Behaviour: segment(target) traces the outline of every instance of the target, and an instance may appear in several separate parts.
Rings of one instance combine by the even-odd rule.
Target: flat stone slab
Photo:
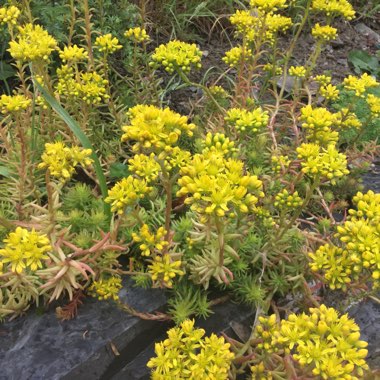
[[[143,334],[148,334],[158,328],[163,323],[142,320],[131,316],[117,307],[111,302],[87,298],[79,309],[78,317],[70,321],[59,321],[55,314],[55,310],[50,310],[44,314],[38,316],[36,312],[30,312],[26,316],[0,325],[0,380],[40,380],[45,379],[52,380],[65,379],[100,379],[102,375],[115,359],[119,353],[126,349],[133,350],[129,345]],[[161,308],[167,303],[163,291],[155,289],[146,290],[133,287],[133,280],[125,279],[123,288],[120,292],[120,299],[140,311],[147,312],[152,312]]]
[[[205,320],[201,319],[196,320],[196,326],[205,329],[207,335],[214,333],[219,334],[223,332],[228,336],[235,339],[239,339],[236,332],[240,335],[243,331],[249,335],[255,318],[255,310],[229,301],[229,302],[213,307],[214,314]],[[150,370],[146,365],[150,358],[155,356],[154,349],[154,343],[161,341],[167,338],[166,329],[173,327],[167,324],[165,332],[152,341],[147,343],[146,349],[139,353],[135,359],[125,364],[123,368],[119,369],[115,367],[110,369],[101,380],[150,380]]]

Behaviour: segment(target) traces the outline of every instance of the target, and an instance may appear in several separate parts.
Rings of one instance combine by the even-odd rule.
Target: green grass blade
[[[93,150],[91,157],[94,162],[94,166],[96,174],[99,184],[102,195],[104,201],[108,195],[108,191],[106,179],[103,172],[100,162],[90,141],[83,131],[82,131],[77,123],[57,101],[53,96],[36,81],[33,82],[45,99],[52,108],[62,119],[68,126],[78,139],[81,143],[84,148]],[[110,221],[111,217],[110,205],[104,202],[104,211],[107,217]]]

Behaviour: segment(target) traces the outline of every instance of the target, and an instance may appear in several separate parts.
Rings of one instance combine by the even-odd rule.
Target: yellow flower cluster
[[[218,217],[222,217],[233,212],[238,212],[247,213],[254,210],[259,198],[264,196],[262,189],[262,183],[256,176],[252,176],[248,173],[244,174],[244,165],[242,161],[229,158],[227,159],[222,155],[211,151],[207,153],[193,155],[192,161],[180,170],[181,178],[177,181],[181,188],[177,193],[177,196],[191,195],[185,201],[186,204],[191,204],[191,209],[201,214],[208,216],[214,215]]]
[[[280,32],[284,32],[288,30],[293,24],[291,18],[287,17],[277,14],[268,14],[265,19],[265,23],[264,27],[267,29],[266,34],[266,39],[270,41],[274,39],[276,33]],[[264,19],[260,21],[264,22]]]
[[[39,60],[48,60],[52,52],[57,48],[57,41],[45,31],[40,25],[27,24],[24,26],[18,28],[19,33],[16,40],[12,40],[9,45],[10,46],[8,50],[14,59],[23,62],[31,62]]]
[[[106,202],[111,204],[111,211],[116,212],[120,215],[124,213],[126,206],[134,207],[139,201],[139,200],[144,198],[146,194],[152,191],[152,187],[149,187],[147,181],[144,179],[138,179],[128,176],[115,184],[113,188],[108,191],[108,196],[105,200]]]
[[[76,165],[89,166],[94,162],[90,157],[92,153],[91,149],[84,149],[77,146],[67,147],[63,142],[58,142],[54,143],[45,143],[45,150],[41,157],[42,161],[38,166],[38,168],[47,168],[52,176],[56,177],[62,182],[69,180],[74,173]]]
[[[336,179],[348,174],[349,172],[347,168],[347,160],[345,154],[339,153],[334,144],[329,144],[327,148],[323,148],[317,144],[309,144],[305,143],[297,148],[298,157],[301,161],[302,171],[306,174],[308,174],[314,177],[323,177],[330,181],[332,184],[336,184]]]
[[[237,31],[239,35],[245,35],[256,26],[256,20],[257,18],[253,15],[251,11],[247,10],[237,10],[230,18],[230,20],[231,24],[235,26]]]
[[[106,54],[111,54],[118,50],[122,48],[122,45],[119,44],[119,40],[115,37],[113,37],[110,33],[108,34],[102,35],[97,37],[95,41],[95,46],[97,46],[100,52],[102,52]]]
[[[277,67],[270,63],[268,63],[263,66],[263,70],[269,73],[276,75],[281,75],[283,73],[283,69],[281,67]]]
[[[161,170],[161,167],[155,159],[155,154],[151,152],[150,156],[142,154],[136,155],[128,161],[129,165],[129,170],[134,173],[136,173],[139,177],[144,178],[147,182],[151,182],[157,179]]]
[[[368,88],[371,88],[376,87],[380,85],[376,80],[376,79],[366,73],[364,73],[361,77],[357,77],[350,75],[346,78],[345,78],[343,82],[344,86],[345,89],[355,91],[355,95],[359,97],[364,97],[364,93],[366,92]]]
[[[355,12],[351,4],[346,0],[313,0],[312,5],[312,9],[318,11],[325,13],[328,16],[332,16],[334,17],[341,16],[348,20],[352,20],[355,16]]]
[[[243,37],[246,42],[253,43],[258,37],[263,38],[267,41],[272,43],[275,39],[276,34],[280,32],[284,32],[292,26],[292,22],[291,18],[276,14],[271,13],[265,14],[259,10],[258,15],[256,10],[237,10],[230,18],[231,23],[236,27],[237,35]],[[238,56],[238,50],[231,50],[231,52]],[[230,58],[232,61],[232,53]]]
[[[250,5],[252,8],[256,8],[260,11],[264,12],[265,13],[270,13],[286,7],[287,7],[286,0],[250,0]]]
[[[312,36],[319,40],[324,41],[330,41],[336,39],[337,35],[337,29],[333,27],[328,25],[322,26],[318,23],[313,27],[312,32]]]
[[[140,27],[135,27],[137,28],[131,28],[126,31],[124,35],[126,37],[130,39],[134,42],[137,43],[141,43],[149,41],[149,36],[146,31],[146,30]]]
[[[325,108],[314,108],[310,105],[302,108],[301,113],[300,119],[303,123],[302,122],[302,126],[307,132],[307,138],[312,142],[320,145],[325,147],[330,144],[338,141],[339,136],[338,132],[332,130],[332,126],[336,127],[340,118],[337,115],[332,113]]]
[[[294,193],[290,194],[287,189],[283,189],[281,192],[276,195],[274,205],[275,206],[282,210],[285,209],[295,209],[299,207],[303,204],[303,201],[296,190]]]
[[[282,170],[282,168],[286,169],[287,168],[290,166],[291,161],[290,161],[288,156],[284,155],[278,155],[280,156],[274,155],[271,158],[271,169],[276,173],[280,173]]]
[[[376,96],[372,94],[369,94],[366,100],[371,112],[375,118],[380,116],[380,97]]]
[[[11,6],[7,7],[1,7],[0,10],[0,25],[2,25],[8,23],[13,25],[17,25],[17,20],[21,12],[20,11],[16,6]]]
[[[257,133],[263,131],[267,127],[269,120],[269,116],[268,112],[263,110],[259,107],[251,111],[245,109],[235,108],[229,110],[225,119],[229,125],[232,125],[238,132]]]
[[[50,257],[45,253],[52,249],[51,248],[50,241],[46,235],[38,233],[35,230],[29,231],[25,228],[17,227],[15,231],[10,233],[3,241],[5,244],[4,248],[0,249],[0,258],[1,266],[8,268],[13,272],[20,274],[25,270],[29,268],[31,271],[35,271],[43,266],[41,260],[46,260]]]
[[[64,65],[57,69],[58,82],[56,86],[56,89],[59,94],[75,99],[81,99],[88,104],[96,105],[100,104],[105,100],[109,98],[106,87],[108,83],[108,80],[104,79],[101,75],[95,72],[81,72],[78,79],[75,74],[73,67],[66,65]]]
[[[249,59],[252,55],[252,50],[246,47],[240,46],[236,46],[231,49],[225,53],[225,55],[222,59],[225,63],[231,67],[237,67],[244,61]]]
[[[305,77],[307,72],[305,67],[303,66],[291,66],[289,69],[289,75],[300,78],[304,78]]]
[[[234,155],[237,150],[235,147],[235,143],[228,138],[224,134],[218,133],[213,134],[208,132],[204,141],[204,146],[203,153],[207,154],[211,151],[211,154],[216,154],[220,153],[227,157]]]
[[[159,153],[163,151],[170,152],[172,148],[177,142],[182,133],[186,133],[188,136],[192,136],[195,125],[188,122],[188,118],[172,111],[169,108],[161,109],[152,105],[138,105],[128,110],[128,114],[130,121],[130,125],[123,126],[123,131],[125,132],[122,136],[122,141],[133,141],[135,142],[132,148],[134,152],[144,149],[152,150]]]
[[[313,271],[322,271],[325,278],[328,283],[330,288],[347,290],[347,285],[353,281],[359,281],[362,276],[369,273],[372,277],[375,289],[380,287],[380,256],[379,252],[380,240],[380,231],[379,227],[380,217],[380,195],[370,191],[365,194],[360,192],[352,199],[357,206],[357,210],[349,210],[349,218],[342,226],[338,226],[336,236],[343,243],[343,247],[338,247],[332,244],[320,247],[315,253],[309,253],[309,256],[312,260],[310,266]]]
[[[156,356],[150,359],[147,366],[152,369],[152,380],[186,379],[193,380],[200,379],[227,380],[230,366],[235,355],[230,351],[230,344],[225,342],[224,337],[217,337],[214,333],[209,337],[204,337],[205,331],[202,329],[194,327],[194,321],[190,320],[185,320],[179,327],[175,327],[169,330],[167,339],[161,342],[155,344],[155,352]]]
[[[109,95],[107,94],[107,90],[105,86],[108,84],[108,80],[104,79],[101,75],[95,72],[85,72],[80,75],[81,82],[78,88],[80,94],[79,96],[88,104],[95,104],[93,105],[99,104],[104,100],[109,98]]]
[[[169,244],[169,242],[165,240],[165,235],[166,237],[167,232],[164,227],[159,227],[156,233],[154,234],[151,233],[148,225],[144,224],[140,229],[139,233],[132,233],[132,237],[134,242],[141,243],[139,246],[142,256],[150,256],[154,251],[158,251],[160,254]]]
[[[334,101],[338,99],[340,93],[336,86],[335,86],[331,84],[327,84],[329,85],[321,86],[319,89],[320,94],[327,100],[330,101]]]
[[[276,315],[258,318],[261,324],[257,326],[255,333],[257,337],[262,338],[261,348],[270,352],[276,351],[278,355],[291,355],[305,369],[309,370],[311,375],[327,380],[358,380],[364,376],[364,370],[368,369],[365,359],[367,355],[367,342],[360,340],[360,329],[353,320],[349,318],[347,314],[339,316],[335,309],[322,305],[318,308],[309,308],[309,314],[303,313],[299,315],[293,314],[289,315],[287,319],[281,320],[280,324],[276,325]]]
[[[191,153],[185,150],[183,150],[178,147],[175,147],[171,149],[167,149],[167,152],[161,152],[158,156],[159,160],[163,159],[164,161],[164,166],[167,171],[170,171],[176,168],[180,168],[188,163],[191,157]]]
[[[355,113],[349,112],[351,111],[347,108],[343,108],[338,112],[336,113],[337,119],[337,126],[342,129],[345,128],[354,128],[359,129],[362,127],[362,123],[358,118]]]
[[[122,286],[122,281],[120,277],[112,276],[106,279],[101,278],[99,281],[94,281],[89,288],[89,292],[100,300],[112,299],[116,302],[119,298],[118,294]]]
[[[316,252],[310,252],[309,256],[312,261],[309,265],[312,271],[315,272],[322,271],[325,279],[331,289],[340,289],[347,290],[347,284],[351,282],[352,266],[352,262],[350,259],[348,252],[339,247],[329,244],[325,244],[317,249]]]
[[[323,75],[318,75],[314,78],[318,84],[322,86],[326,86],[331,83],[332,78],[331,76]]]
[[[223,87],[216,85],[209,87],[211,94],[217,98],[226,98],[228,97],[228,93],[227,92]]]
[[[3,94],[0,98],[0,107],[1,113],[5,114],[10,113],[16,113],[29,107],[31,103],[31,100],[23,95],[19,94],[14,95],[10,96]]]
[[[168,73],[172,74],[176,70],[181,70],[185,73],[189,73],[192,67],[199,68],[201,67],[201,61],[202,53],[195,44],[191,44],[176,40],[173,40],[156,48],[152,56],[151,67],[157,67],[162,65]]]
[[[159,283],[163,286],[170,288],[173,286],[173,279],[177,276],[184,276],[184,271],[180,269],[183,263],[180,260],[172,261],[170,254],[164,254],[163,256],[157,255],[155,257],[150,265],[148,265],[148,271],[151,275],[152,280]]]
[[[59,56],[64,63],[68,62],[72,63],[76,63],[84,61],[88,59],[88,52],[83,48],[81,48],[74,44],[70,46],[66,46],[59,52]]]

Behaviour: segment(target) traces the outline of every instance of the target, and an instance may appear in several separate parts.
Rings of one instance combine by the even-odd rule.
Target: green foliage
[[[169,305],[169,311],[173,318],[174,322],[178,325],[189,317],[194,315],[199,317],[206,318],[212,313],[206,292],[202,292],[190,282],[184,279],[183,278],[173,290],[173,297],[169,299],[168,303]]]
[[[353,65],[355,73],[360,74],[364,72],[367,72],[375,76],[380,76],[380,65],[379,61],[380,55],[380,50],[378,51],[376,56],[372,55],[365,51],[361,50],[352,50],[348,56],[348,61]]]
[[[243,273],[238,277],[236,278],[232,284],[233,293],[239,301],[252,307],[256,308],[259,306],[263,306],[266,296],[266,290],[262,286],[262,284],[258,281],[258,277],[253,275],[248,276]]]

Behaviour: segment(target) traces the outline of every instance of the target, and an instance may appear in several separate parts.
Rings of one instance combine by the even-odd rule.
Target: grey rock
[[[205,329],[207,335],[214,333],[220,334],[223,333],[236,339],[240,338],[234,335],[236,326],[244,329],[246,334],[250,335],[250,328],[254,322],[255,314],[255,310],[244,306],[235,304],[231,301],[223,304],[218,305],[213,308],[214,314],[205,320],[201,319],[196,321],[197,326]],[[154,343],[166,339],[166,333],[164,333],[147,346],[145,350],[140,353],[135,359],[129,362],[119,371],[110,371],[100,380],[149,380],[150,371],[146,365],[150,358],[154,356]]]
[[[345,44],[339,36],[336,39],[331,41],[330,43],[332,47],[336,48],[340,48],[345,46]]]
[[[357,23],[359,24],[355,25],[355,30],[359,33],[363,35],[368,37],[371,41],[373,41],[375,45],[380,45],[380,35],[363,23]]]
[[[372,369],[380,368],[380,352],[379,348],[380,336],[380,305],[372,300],[366,300],[349,308],[348,313],[356,322],[359,325],[361,333],[361,339],[368,342],[368,355],[367,360]]]
[[[60,321],[56,318],[55,311],[51,310],[41,316],[31,312],[27,316],[4,324],[0,326],[0,361],[1,369],[0,380],[83,379],[99,379],[109,366],[115,359],[116,350],[120,352],[126,349],[128,345],[141,335],[153,330],[159,322],[145,321],[131,316],[119,309],[111,302],[101,302],[94,299],[86,299],[84,303],[79,310],[79,314],[76,319],[65,322]],[[163,307],[166,302],[164,294],[159,290],[145,290],[138,288],[134,288],[131,280],[127,279],[124,283],[124,287],[120,293],[120,299],[140,311],[151,312]]]

